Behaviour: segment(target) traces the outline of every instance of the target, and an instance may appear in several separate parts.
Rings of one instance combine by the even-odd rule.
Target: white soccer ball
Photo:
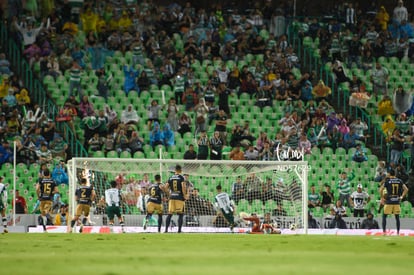
[[[294,231],[295,229],[296,231],[297,225],[295,223],[291,223],[293,224],[290,224],[290,230]]]

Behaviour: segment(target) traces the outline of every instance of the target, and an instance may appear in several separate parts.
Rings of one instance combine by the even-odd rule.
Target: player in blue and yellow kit
[[[36,192],[40,202],[40,209],[41,215],[39,218],[39,224],[43,226],[44,231],[46,231],[47,220],[47,216],[52,209],[53,197],[55,193],[58,193],[58,188],[56,182],[52,179],[50,174],[50,170],[46,168],[43,172],[43,178],[41,178],[36,186]]]
[[[82,178],[81,181],[81,186],[76,190],[75,195],[76,200],[78,203],[75,214],[71,222],[71,228],[73,228],[76,222],[80,217],[83,213],[84,217],[82,220],[79,231],[81,234],[83,230],[83,226],[86,224],[90,211],[90,207],[91,203],[95,200],[96,195],[95,191],[92,186],[87,186],[87,182],[86,178]]]
[[[166,221],[166,225],[165,230],[166,234],[168,232],[168,228],[170,224],[172,216],[174,213],[178,215],[178,233],[181,233],[183,222],[184,211],[185,201],[189,198],[187,193],[185,180],[183,176],[181,175],[182,169],[180,165],[176,165],[175,170],[175,175],[171,176],[165,186],[166,190],[169,190],[169,196],[168,215]]]
[[[154,178],[156,182],[149,186],[148,190],[149,198],[148,200],[146,210],[147,208],[147,214],[145,219],[143,228],[146,230],[147,224],[151,218],[153,213],[157,213],[158,217],[158,232],[161,232],[163,209],[162,201],[164,192],[163,190],[164,186],[161,183],[161,176],[156,174]]]
[[[384,183],[380,188],[380,194],[384,196],[385,204],[383,214],[382,224],[384,235],[386,231],[386,221],[387,215],[395,214],[397,231],[397,235],[399,235],[400,227],[400,221],[399,216],[401,212],[400,202],[401,202],[408,192],[408,188],[403,182],[403,181],[395,176],[395,172],[392,168],[388,176],[384,179]]]

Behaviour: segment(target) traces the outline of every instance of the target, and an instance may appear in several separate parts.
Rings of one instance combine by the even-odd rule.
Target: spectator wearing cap
[[[365,215],[365,207],[370,201],[370,197],[367,192],[363,191],[363,186],[360,182],[357,186],[357,190],[352,193],[350,197],[350,204],[353,209],[354,209],[353,214],[354,217],[364,217]]]

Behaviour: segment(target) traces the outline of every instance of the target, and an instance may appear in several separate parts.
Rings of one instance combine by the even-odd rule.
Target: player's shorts
[[[115,214],[118,218],[121,217],[121,212],[120,207],[116,206],[108,206],[106,209],[107,217],[108,215],[109,220],[113,220],[115,216]]]
[[[177,200],[172,199],[168,201],[170,202],[169,203],[168,210],[169,214],[175,213],[180,214],[184,213],[184,210],[185,202],[181,200]]]
[[[45,201],[40,201],[40,205],[39,208],[41,213],[48,212],[50,212],[51,211],[53,202],[50,200],[43,200]]]
[[[395,214],[399,215],[401,212],[401,208],[399,204],[385,204],[384,209],[384,214],[386,215]]]
[[[148,202],[147,205],[147,213],[152,214],[155,212],[158,214],[162,214],[163,212],[163,208],[162,204],[158,204],[153,202]]]
[[[86,204],[78,204],[77,206],[75,215],[77,216],[81,216],[83,212],[84,216],[88,216],[90,212],[90,205]]]

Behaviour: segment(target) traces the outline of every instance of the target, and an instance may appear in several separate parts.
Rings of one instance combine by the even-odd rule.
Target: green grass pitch
[[[414,237],[389,237],[385,236],[375,237],[349,236],[271,235],[224,234],[49,234],[0,234],[0,274],[102,274],[106,275],[129,274],[273,274],[411,274],[414,267]]]

